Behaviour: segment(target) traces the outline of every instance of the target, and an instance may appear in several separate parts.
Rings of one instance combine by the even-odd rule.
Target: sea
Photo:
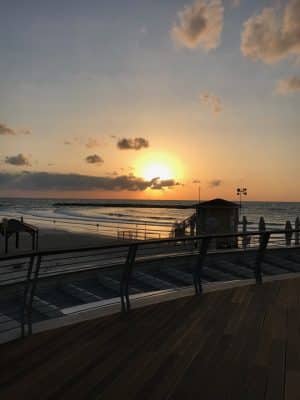
[[[107,236],[122,238],[155,239],[169,237],[170,233],[176,222],[180,222],[190,217],[194,211],[193,206],[198,202],[190,200],[183,201],[167,200],[95,200],[85,199],[79,200],[67,199],[0,198],[0,218],[19,218],[23,217],[24,221],[40,228],[55,229],[61,229],[72,232],[81,232],[99,234]],[[288,219],[294,225],[296,217],[300,217],[300,202],[256,202],[244,201],[240,210],[240,222],[245,215],[248,221],[248,230],[257,230],[260,217],[264,217],[267,229],[282,229]],[[168,208],[171,206],[184,206],[189,208]],[[159,208],[151,207],[151,205],[161,207]],[[70,204],[76,202],[76,206]],[[57,203],[64,203],[58,206]]]

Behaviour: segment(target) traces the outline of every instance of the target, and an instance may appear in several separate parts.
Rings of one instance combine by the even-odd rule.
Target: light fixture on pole
[[[242,208],[242,195],[247,196],[247,188],[237,188],[237,195],[239,196],[240,200],[240,208]]]

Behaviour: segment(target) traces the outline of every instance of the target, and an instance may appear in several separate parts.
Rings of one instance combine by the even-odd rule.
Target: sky
[[[0,196],[90,198],[174,199],[197,199],[199,190],[203,199],[218,197],[236,199],[236,187],[248,188],[247,200],[300,201],[299,167],[300,132],[300,0],[185,0],[106,0],[26,0],[2,0],[1,4],[0,47]]]

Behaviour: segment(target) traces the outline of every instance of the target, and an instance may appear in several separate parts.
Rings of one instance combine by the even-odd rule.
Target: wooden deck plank
[[[22,341],[17,341],[0,346],[0,399],[29,399],[116,399],[192,399],[201,397],[209,399],[294,400],[299,398],[300,388],[300,278],[265,283],[259,286],[253,285],[209,293],[202,296],[184,298],[135,310],[126,316],[116,315],[85,322],[36,335]]]
[[[34,363],[24,360],[28,367],[23,373],[19,380],[18,388],[16,388],[29,398],[39,398],[39,394],[42,389],[49,381],[49,377],[52,372],[52,384],[45,398],[58,386],[62,386],[65,379],[69,379],[73,374],[76,375],[76,368],[83,368],[86,363],[91,363],[100,358],[105,359],[112,351],[111,349],[114,344],[114,340],[122,336],[123,331],[126,321],[121,315],[106,318],[105,326],[101,320],[91,321],[89,322],[98,322],[99,326],[89,323],[84,326],[79,327],[79,330],[66,336],[66,340],[64,340],[63,329],[61,331],[62,337],[57,344],[54,344],[46,350],[41,351],[40,359],[45,363],[45,359],[50,360],[43,368],[39,368],[41,363]],[[142,323],[146,310],[140,309],[138,315],[132,316],[132,320]],[[35,385],[27,386],[29,380],[35,380]]]
[[[154,352],[159,352],[160,358],[164,355],[158,351],[159,346],[164,342],[166,337],[168,337],[168,341],[172,332],[178,328],[178,320],[182,320],[191,308],[191,301],[195,300],[190,298],[184,306],[178,309],[178,307],[182,301],[174,302],[170,305],[173,311],[170,315],[166,314],[161,318],[161,322],[153,324],[153,321],[149,320],[148,333],[137,331],[135,336],[141,336],[143,340],[140,345],[139,351],[132,351],[131,356],[125,360],[126,369],[123,363],[113,361],[112,367],[114,367],[111,374],[107,377],[107,369],[106,367],[104,376],[99,375],[99,367],[95,366],[93,373],[96,375],[94,379],[90,373],[85,384],[88,384],[92,393],[96,392],[100,389],[109,393],[110,387],[115,394],[108,394],[106,398],[117,398],[117,393],[116,392],[126,384],[126,391],[128,395],[130,391],[129,386],[133,379],[136,371],[138,372],[145,369],[145,362],[149,353],[154,355]],[[137,369],[134,368],[134,364],[137,356],[138,358],[141,354],[143,358],[136,363]],[[96,377],[97,384],[93,386],[93,380],[95,381]],[[125,371],[125,380],[124,377],[123,371]],[[140,380],[138,384],[142,384]]]
[[[168,317],[169,307],[175,309],[184,307],[186,301],[182,301],[175,304],[166,304],[162,313],[159,305],[157,311],[148,315],[144,324],[136,324],[132,319],[125,324],[125,333],[122,332],[119,340],[117,346],[109,346],[110,350],[107,358],[97,362],[88,362],[86,368],[82,368],[82,362],[80,362],[80,366],[74,379],[66,381],[64,386],[58,391],[52,394],[50,398],[54,399],[61,395],[65,398],[86,398],[87,393],[99,392],[99,390],[103,391],[106,384],[114,380],[123,369],[128,369],[128,364],[133,356],[141,352],[144,354],[145,343],[155,337],[155,333],[154,329],[162,330],[164,325],[169,325],[170,321]],[[157,318],[157,322],[154,327],[150,322]]]
[[[159,359],[158,368],[153,375],[147,374],[148,378],[140,389],[133,398],[137,399],[141,398],[146,399],[156,399],[167,398],[174,390],[176,383],[180,381],[185,372],[198,354],[205,347],[209,333],[209,327],[213,321],[221,330],[226,316],[230,311],[231,302],[227,302],[223,310],[223,316],[216,321],[215,316],[215,310],[212,310],[200,318],[195,320],[187,330],[178,338],[173,347],[168,343],[164,353],[165,357]],[[215,307],[217,308],[222,306],[222,303],[217,303]]]
[[[186,371],[184,378],[177,389],[174,398],[178,399],[184,396],[191,399],[202,395],[205,398],[226,398],[230,394],[233,399],[232,389],[235,388],[235,393],[241,385],[242,380],[236,378],[245,362],[243,351],[247,349],[253,339],[253,335],[249,338],[249,331],[254,322],[254,318],[261,317],[259,313],[253,314],[253,307],[257,302],[256,298],[252,293],[248,293],[248,297],[245,302],[241,315],[247,316],[247,323],[231,324],[231,319],[237,320],[236,309],[234,308],[232,313],[227,317],[229,325],[235,325],[235,329],[228,331],[227,326],[224,331],[225,333],[217,345],[211,345],[212,350],[208,351],[209,357],[202,357],[202,351],[194,361],[190,369]],[[215,380],[215,376],[218,376],[218,385],[212,385],[211,382]],[[249,318],[250,312],[253,318]],[[189,388],[191,392],[187,392],[187,388]]]

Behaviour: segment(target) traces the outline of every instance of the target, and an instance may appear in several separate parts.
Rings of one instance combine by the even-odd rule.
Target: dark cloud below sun
[[[45,172],[34,172],[24,171],[20,173],[0,173],[0,186],[10,190],[39,191],[74,191],[96,190],[119,191],[144,191],[147,189],[162,190],[166,188],[172,188],[181,184],[172,179],[164,180],[160,180],[157,178],[150,180],[146,180],[140,177],[137,177],[131,174],[127,175],[109,176],[94,176],[75,174],[65,174]]]

